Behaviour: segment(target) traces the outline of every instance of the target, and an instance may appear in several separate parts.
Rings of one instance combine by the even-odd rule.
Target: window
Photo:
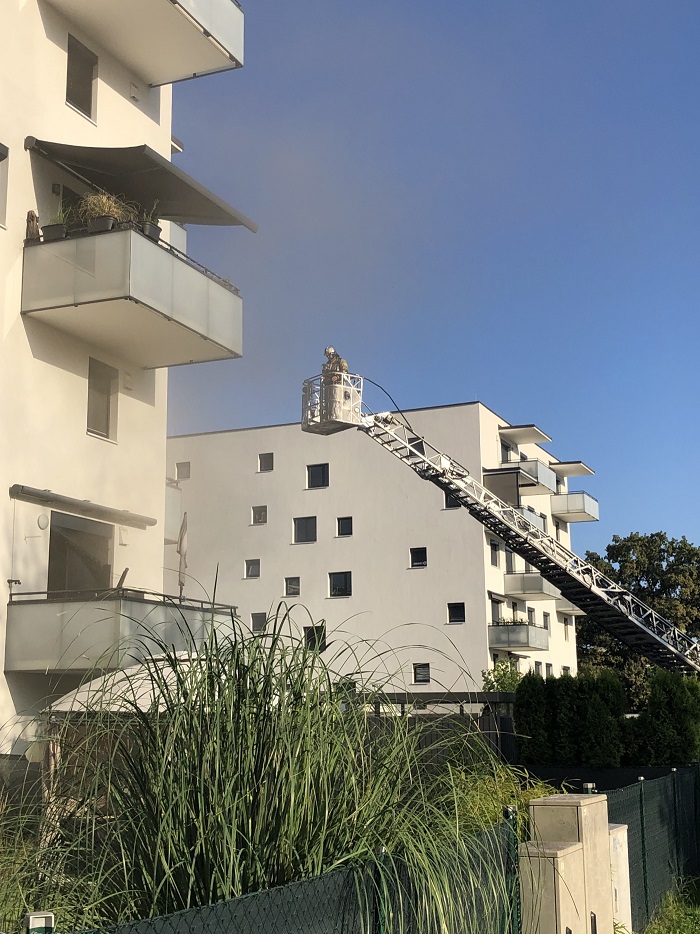
[[[352,517],[339,517],[337,520],[337,536],[340,537],[351,536],[353,533],[353,521]]]
[[[554,521],[555,537],[558,543],[561,539],[561,528],[559,520],[555,519]]]
[[[190,479],[191,474],[190,467],[190,462],[181,462],[176,464],[176,478],[178,481],[181,480]]]
[[[5,226],[6,222],[7,197],[8,189],[8,182],[9,152],[8,147],[0,143],[0,226]]]
[[[553,666],[551,663],[547,663],[546,666],[546,677],[549,678],[553,677]]]
[[[346,597],[352,595],[352,572],[347,571],[343,572],[333,572],[329,573],[329,595],[332,597]]]
[[[245,578],[251,579],[260,577],[260,559],[246,559],[245,564]]]
[[[324,624],[314,626],[304,627],[304,636],[307,647],[311,650],[322,652],[327,648],[326,638],[326,628]]]
[[[260,505],[258,506],[253,506],[251,511],[252,515],[251,517],[252,525],[262,525],[267,523],[267,505]]]
[[[461,504],[458,498],[454,495],[446,491],[444,493],[444,509],[450,509],[459,508]]]
[[[500,547],[498,542],[494,540],[490,540],[490,555],[491,565],[495,567],[499,567],[500,561]]]
[[[466,622],[465,602],[447,603],[448,615],[448,624],[461,624]]]
[[[510,461],[511,451],[512,451],[511,447],[508,443],[501,441],[501,463],[507,463]]]
[[[113,526],[105,523],[52,511],[50,523],[48,572],[47,591],[102,591],[112,587]]]
[[[253,633],[259,633],[265,630],[267,619],[266,613],[262,612],[251,613],[251,628]]]
[[[514,573],[515,563],[514,554],[511,549],[507,548],[505,550],[505,565],[506,573]]]
[[[289,597],[291,596],[295,597],[300,595],[300,577],[289,577],[285,578],[285,596]]]
[[[563,617],[564,629],[564,633],[565,641],[569,641],[570,637],[570,619],[567,615]]]
[[[529,626],[536,626],[536,613],[534,608],[528,606],[527,611],[527,620]]]
[[[542,521],[542,529],[546,535],[547,533],[548,535],[548,522],[547,517],[544,513],[540,513],[540,517]]]
[[[502,602],[491,598],[491,618],[493,623],[499,623],[502,618]]]
[[[413,684],[425,684],[430,683],[431,678],[430,675],[430,664],[425,662],[421,663],[413,663]]]
[[[539,676],[541,677],[542,675],[542,662],[536,661],[534,667],[534,673]]]
[[[410,548],[410,567],[414,568],[427,567],[427,548],[424,547]]]
[[[293,539],[294,543],[308,543],[317,541],[317,520],[316,516],[311,516],[307,517],[293,518]]]
[[[90,357],[88,371],[88,386],[87,429],[89,433],[108,439],[115,439],[118,390],[118,371]]]
[[[98,60],[96,55],[75,38],[69,35],[67,53],[67,68],[66,101],[87,117],[94,119],[95,109],[95,88]]]
[[[307,489],[328,487],[329,483],[329,463],[307,465]]]
[[[511,604],[511,609],[514,621],[516,618],[517,620],[518,610],[519,610],[518,603],[517,601],[512,601]]]
[[[546,631],[550,629],[550,614],[546,612],[543,612],[543,627]]]
[[[568,666],[562,666],[562,676],[570,676],[571,674],[571,668]]]
[[[268,472],[274,469],[274,453],[262,453],[258,455],[258,472]]]

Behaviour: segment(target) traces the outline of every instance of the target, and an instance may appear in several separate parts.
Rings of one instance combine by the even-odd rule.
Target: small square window
[[[262,453],[258,455],[258,472],[268,472],[274,469],[274,453]]]
[[[246,559],[245,564],[245,578],[249,579],[258,578],[260,577],[260,559]]]
[[[176,478],[178,481],[183,480],[190,479],[191,474],[190,461],[186,462],[181,462],[176,464]]]
[[[547,663],[546,666],[546,677],[549,678],[553,677],[553,666],[551,663]]]
[[[285,596],[290,597],[296,597],[300,595],[300,577],[289,577],[285,578]]]
[[[452,509],[459,508],[461,504],[458,498],[453,494],[447,491],[444,491],[444,509]]]
[[[413,663],[413,684],[425,684],[430,683],[431,679],[430,672],[430,663]]]
[[[421,568],[427,566],[427,548],[424,547],[410,548],[410,568]]]
[[[571,668],[568,666],[562,666],[561,673],[562,671],[562,676],[570,676],[571,674]]]
[[[534,673],[539,676],[541,677],[542,675],[542,663],[538,661],[536,661],[534,667]]]
[[[262,525],[267,523],[267,505],[252,506],[252,525]]]
[[[304,627],[304,636],[306,644],[309,649],[314,651],[323,652],[327,648],[326,637],[326,626],[321,624],[316,626]]]
[[[317,541],[317,516],[309,516],[307,517],[293,518],[293,543],[308,543]]]
[[[114,440],[116,436],[118,385],[119,376],[118,371],[95,359],[89,357],[88,376],[87,429],[90,434]]]
[[[66,101],[86,116],[93,119],[95,108],[95,88],[98,60],[96,55],[74,37],[68,35],[67,61]]]
[[[352,572],[347,571],[343,572],[331,572],[329,575],[329,595],[332,597],[346,597],[352,595]]]
[[[319,464],[307,465],[307,489],[329,487],[329,463]]]
[[[353,521],[352,517],[339,517],[337,520],[337,536],[342,537],[351,536],[353,533]]]
[[[263,612],[255,612],[251,614],[251,628],[253,633],[259,633],[265,631],[267,620],[267,615]]]
[[[465,603],[463,602],[447,603],[448,615],[448,624],[460,624],[465,623],[466,619]]]
[[[490,555],[491,565],[495,567],[499,567],[500,563],[500,547],[498,541],[490,540]]]
[[[527,620],[529,626],[536,626],[536,612],[534,608],[528,606],[527,611]]]

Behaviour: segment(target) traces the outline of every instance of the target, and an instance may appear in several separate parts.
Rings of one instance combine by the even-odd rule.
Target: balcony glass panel
[[[48,0],[90,38],[148,84],[161,85],[184,79],[240,67],[244,59],[244,15],[240,7],[232,0],[119,0],[119,4],[111,0]]]
[[[529,600],[546,599],[557,599],[560,595],[559,590],[552,584],[543,578],[539,572],[523,572],[519,573],[508,573],[504,575],[504,594]]]
[[[584,492],[574,492],[565,494],[556,494],[551,497],[551,507],[552,515],[569,522],[594,521],[599,520],[599,504],[595,498]]]
[[[135,229],[121,229],[107,233],[74,237],[25,247],[22,311],[52,326],[146,368],[237,357],[242,351],[242,301],[236,290],[176,252],[153,242]]]
[[[488,641],[490,650],[512,650],[545,651],[549,650],[549,631],[541,627],[529,625],[525,624],[511,624],[489,625],[488,630]]]
[[[544,463],[536,459],[531,459],[527,460],[521,460],[519,464],[521,471],[527,476],[520,482],[521,493],[525,494],[530,493],[551,492],[556,491],[557,487],[556,480],[556,474]],[[527,478],[533,482],[531,484]]]

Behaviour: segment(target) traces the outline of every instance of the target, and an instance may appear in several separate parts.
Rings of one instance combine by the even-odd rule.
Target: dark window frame
[[[318,624],[312,626],[304,627],[304,638],[307,648],[311,651],[316,651],[320,653],[324,652],[327,647],[327,633],[325,624]]]
[[[337,517],[337,537],[349,537],[353,535],[353,518],[354,517],[350,516]],[[344,531],[340,523],[349,523],[349,531]]]
[[[419,547],[411,547],[409,553],[410,565],[410,569],[428,567],[427,548],[428,547],[423,546]]]
[[[66,103],[91,120],[95,122],[96,112],[96,85],[98,73],[98,57],[95,53],[76,38],[69,33],[67,47],[66,84]]]
[[[253,559],[245,559],[244,570],[244,579],[259,579],[261,576],[261,558],[255,558]],[[252,573],[252,572],[257,564],[257,573]]]
[[[429,684],[431,681],[430,663],[426,662],[419,662],[417,663],[413,663],[413,684]]]
[[[267,505],[263,504],[262,505],[252,506],[251,509],[251,526],[259,526],[267,524],[268,518]]]
[[[317,542],[318,539],[317,516],[313,516],[293,517],[293,544],[304,544]]]
[[[251,631],[257,634],[265,631],[267,622],[267,614],[263,612],[251,612]]]
[[[267,472],[272,472],[274,469],[274,452],[264,452],[258,454],[258,473]],[[269,466],[265,466],[268,464],[269,462]],[[266,459],[269,458],[269,461]]]
[[[300,596],[300,576],[293,576],[291,577],[285,577],[285,584],[284,589],[286,597],[296,597]],[[291,583],[296,581],[296,584]]]
[[[448,624],[453,625],[457,625],[466,623],[466,606],[464,602],[456,602],[447,602]]]
[[[329,487],[329,462],[307,465],[307,489],[320,489]]]
[[[341,572],[329,572],[329,598],[339,598],[352,596],[352,571],[343,571]]]

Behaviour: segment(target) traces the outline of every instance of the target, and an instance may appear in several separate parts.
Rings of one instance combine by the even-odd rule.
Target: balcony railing
[[[168,596],[139,590],[119,588],[106,591],[14,593],[8,603],[5,670],[17,672],[68,672],[118,669],[137,662],[151,646],[155,652],[163,643],[181,650],[200,643],[214,626],[221,628],[231,624],[237,613],[236,607]]]
[[[547,651],[549,647],[549,630],[542,627],[517,622],[493,621],[488,628],[488,642],[490,650],[517,651]]]
[[[559,590],[552,584],[544,579],[539,572],[517,572],[515,573],[505,573],[504,578],[504,594],[524,600],[553,600],[560,596]]]
[[[231,0],[120,0],[49,0],[68,20],[78,26],[88,39],[92,39],[147,84],[157,86],[185,79],[241,67],[244,59],[244,16],[239,4]]]
[[[242,352],[242,300],[236,287],[169,245],[155,242],[131,225],[107,232],[81,235],[46,242],[28,241],[25,246],[21,312],[138,366],[152,368],[240,357]]]
[[[556,494],[551,497],[551,509],[552,515],[565,521],[572,522],[597,521],[599,517],[599,503],[595,498],[584,492],[574,492],[563,494]]]

